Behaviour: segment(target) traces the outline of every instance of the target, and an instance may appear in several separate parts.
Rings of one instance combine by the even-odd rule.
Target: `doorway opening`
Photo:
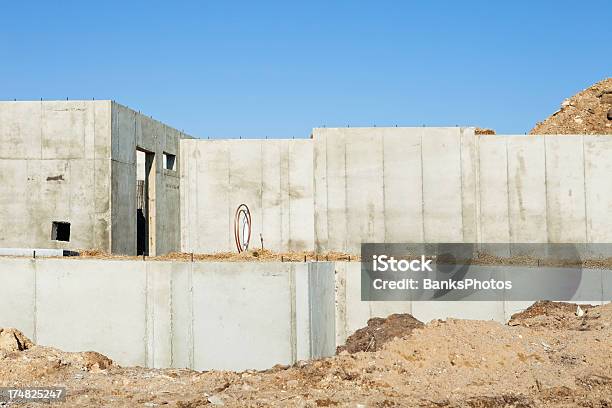
[[[155,242],[155,179],[156,177],[155,154],[145,150],[137,149],[136,154],[136,177],[136,221],[137,255],[154,256],[156,247]]]

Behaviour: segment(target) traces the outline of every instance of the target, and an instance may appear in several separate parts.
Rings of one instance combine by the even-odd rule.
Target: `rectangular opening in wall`
[[[70,238],[70,223],[61,221],[54,221],[52,224],[52,235],[51,239],[53,240],[60,241],[69,242]]]
[[[176,155],[164,152],[163,155],[163,160],[164,168],[168,170],[175,170],[176,160]]]
[[[147,151],[137,148],[136,155],[136,226],[136,249],[138,255],[154,256],[156,251],[155,236],[156,238],[156,227],[155,216],[156,212],[155,201],[155,186],[156,172],[155,155],[153,152]]]

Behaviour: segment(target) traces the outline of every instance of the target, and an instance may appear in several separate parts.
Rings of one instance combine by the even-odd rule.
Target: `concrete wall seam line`
[[[381,142],[381,150],[382,172],[382,188],[383,192],[382,196],[383,220],[383,226],[384,234],[383,236],[384,242],[388,242],[387,220],[386,213],[387,215],[386,198],[385,190],[386,192],[385,163],[385,139],[384,134],[380,136]]]
[[[290,298],[290,342],[291,364],[295,364],[297,361],[297,308],[296,288],[295,266],[292,264],[290,267],[289,276]]]
[[[508,230],[508,243],[514,243],[512,226],[511,217],[510,210],[511,212],[510,197],[510,185],[509,166],[508,143],[508,139],[507,137],[504,144],[505,146],[505,154],[506,160],[505,164],[506,168],[506,183],[507,213],[506,218],[507,216]]]
[[[92,174],[93,180],[94,196],[94,200],[96,200],[95,192],[97,191],[96,176],[96,170],[95,165],[96,161],[96,148],[95,150],[96,142],[96,135],[97,131],[96,122],[96,110],[94,105],[93,114],[93,129],[94,127],[93,136],[93,146],[94,144],[93,153],[93,176]],[[91,226],[92,241],[96,245],[95,228],[96,228],[93,222]],[[84,150],[85,148],[85,141],[84,143]],[[85,158],[85,153],[84,156]]]
[[[548,180],[546,175],[547,163],[547,150],[546,141],[547,139],[545,134],[542,138],[544,146],[544,185],[545,207],[545,221],[546,235],[545,233],[547,243],[551,242],[550,238],[549,219],[549,203],[548,184]]]
[[[228,179],[227,177],[228,182],[227,186],[228,186],[226,195],[226,199],[229,204],[227,213],[228,227],[228,234],[227,239],[229,251],[233,251],[232,242],[231,236],[232,236],[231,232],[232,224],[232,215],[235,210],[231,208],[231,184],[232,186],[231,169],[232,158],[231,156],[232,150],[226,147],[227,153],[226,158],[227,156]]]
[[[587,184],[586,169],[586,156],[584,142],[584,135],[581,136],[582,146],[583,168],[584,198],[584,206],[585,224],[584,222],[585,228],[585,239],[587,243],[590,243],[589,230],[589,218],[588,205],[587,196],[588,198],[587,190],[588,182]]]
[[[263,211],[264,207],[263,199],[264,183],[264,167],[263,163],[265,162],[264,151],[264,145],[260,140],[259,144],[261,161],[260,172],[259,199],[259,204],[262,209],[260,223],[260,230],[263,237],[264,225],[264,221],[265,211]],[[254,243],[257,241],[257,237],[253,237],[251,238]]]
[[[173,281],[174,281],[172,273],[168,276],[170,277],[169,282],[170,287],[169,294],[169,308],[170,318],[169,322],[170,326],[169,338],[170,342],[170,349],[169,347],[170,353],[170,367],[174,367],[175,363],[174,358],[174,331],[175,333],[174,324],[174,290]]]
[[[330,220],[329,207],[329,164],[328,139],[329,139],[327,135],[324,136],[325,148],[325,171],[326,181],[325,185],[326,191],[326,197],[325,195],[326,201],[325,205],[326,221],[326,227],[325,236],[321,238],[324,239],[325,248],[329,248],[329,231],[330,223],[329,218]],[[313,181],[316,183],[316,180]]]
[[[349,237],[348,218],[349,214],[348,201],[348,184],[347,163],[348,159],[347,150],[347,143],[343,143],[344,151],[344,174],[343,172],[344,180],[344,214],[343,218],[344,226],[344,242],[343,246],[344,248],[344,252],[348,252],[349,245],[348,243]]]
[[[425,204],[424,183],[425,182],[421,181],[421,237],[424,242],[426,242],[425,231]],[[422,181],[424,173],[423,152],[423,141],[424,131],[422,130],[418,133],[420,133],[420,155],[421,177]]]
[[[145,297],[145,305],[144,309],[145,313],[144,318],[144,328],[145,326],[144,335],[144,367],[150,367],[150,339],[152,338],[149,332],[151,330],[150,323],[150,316],[151,312],[150,308],[149,295],[149,287],[150,284],[149,279],[150,279],[147,262],[143,262],[145,267]]]
[[[189,303],[189,315],[190,321],[188,337],[189,361],[189,368],[195,369],[195,350],[194,327],[195,322],[194,303],[194,295],[193,274],[193,270],[194,264],[192,261],[190,264],[189,271],[188,282],[190,302]]]
[[[288,241],[287,249],[291,251],[291,244],[293,236],[291,227],[292,225],[291,221],[292,219],[291,214],[292,216],[291,205],[291,187],[292,189],[291,180],[291,145],[287,144],[286,155],[287,153],[287,207],[288,215],[287,220],[288,226],[287,230],[288,234]]]
[[[37,306],[38,298],[37,294],[38,284],[38,277],[37,264],[35,259],[30,260],[30,261],[34,270],[34,286],[33,293],[34,291],[33,302],[33,330],[34,328],[33,336],[33,340],[36,344],[38,340],[38,329],[37,331],[38,321],[37,317],[38,315],[38,304]]]
[[[463,142],[463,130],[461,127],[459,130],[459,143],[458,147],[459,153],[459,160],[460,192],[460,196],[461,220],[462,242],[465,242],[466,235],[465,230],[466,226],[465,225],[464,203],[463,178],[463,145],[462,140]]]
[[[482,233],[481,210],[481,197],[480,174],[480,135],[475,135],[475,158],[476,156],[475,165],[476,169],[475,174],[475,187],[474,185],[475,193],[474,191],[476,202],[476,234],[477,242],[482,242]]]
[[[307,307],[308,313],[309,335],[309,357],[314,359],[314,344],[313,321],[312,298],[314,294],[315,287],[313,277],[313,271],[314,265],[312,262],[307,264],[308,281],[308,288]]]

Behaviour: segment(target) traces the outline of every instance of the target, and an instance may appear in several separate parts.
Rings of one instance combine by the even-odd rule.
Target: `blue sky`
[[[79,1],[3,2],[0,11],[0,99],[113,99],[198,137],[307,137],[313,127],[372,126],[478,126],[495,128],[499,133],[524,133],[555,110],[563,99],[612,73],[612,54],[610,46],[612,10],[609,1],[592,0],[587,3],[564,1],[311,1],[240,1],[149,2]]]

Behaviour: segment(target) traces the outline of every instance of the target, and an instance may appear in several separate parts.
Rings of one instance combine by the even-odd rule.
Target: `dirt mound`
[[[479,127],[475,128],[475,134],[478,135],[494,135],[496,134],[495,130],[487,128],[477,128]]]
[[[0,328],[0,352],[8,352],[23,351],[31,348],[33,344],[23,333],[18,330],[11,328],[5,328],[7,329]]]
[[[577,330],[581,331],[590,330],[601,330],[612,321],[612,308],[608,307],[597,307],[590,305],[580,305],[572,303],[544,301],[538,301],[522,312],[512,315],[508,325],[513,326],[521,326],[533,328],[542,328],[562,330]]]
[[[101,354],[93,351],[73,353],[64,351],[49,347],[39,346],[35,344],[18,330],[10,328],[0,328],[0,378],[3,378],[3,369],[6,361],[12,361],[8,368],[18,369],[25,369],[31,379],[42,378],[52,373],[58,372],[69,367],[82,371],[98,372],[110,368],[113,364],[112,360]]]
[[[346,350],[349,354],[360,352],[370,352],[380,350],[383,345],[396,338],[402,338],[409,335],[415,328],[422,328],[424,324],[409,314],[393,314],[385,318],[374,318],[368,319],[367,326],[358,330],[352,335],[348,337],[346,344],[337,348],[337,355]]]
[[[606,78],[566,100],[562,103],[560,109],[542,122],[537,123],[535,127],[530,131],[530,134],[612,134],[612,78]]]

